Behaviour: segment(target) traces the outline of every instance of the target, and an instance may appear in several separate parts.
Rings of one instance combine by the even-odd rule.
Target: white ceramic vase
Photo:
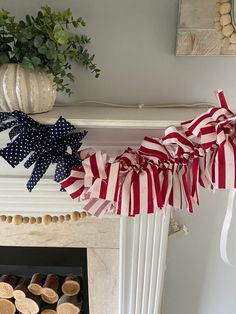
[[[26,69],[20,64],[5,64],[0,67],[0,111],[10,111],[19,110],[29,114],[36,113],[46,112],[51,110],[55,102],[56,96],[56,91],[53,85],[53,81],[51,77],[45,72],[41,72],[31,71]]]

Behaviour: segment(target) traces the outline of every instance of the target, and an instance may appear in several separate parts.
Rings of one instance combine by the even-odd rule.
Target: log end
[[[14,296],[15,300],[23,300],[26,296],[24,292],[20,290],[15,290],[13,293],[13,298]]]
[[[37,295],[41,295],[42,293],[42,288],[39,284],[35,283],[31,283],[28,287],[28,289],[32,294]]]
[[[80,313],[80,309],[72,304],[70,303],[64,303],[60,305],[57,308],[57,313],[60,314],[78,314]]]
[[[56,294],[52,297],[48,297],[48,295],[42,294],[41,297],[44,302],[48,304],[53,304],[57,302],[59,298],[60,297]]]
[[[40,311],[40,307],[38,303],[37,303],[33,300],[29,298],[25,298],[24,300],[17,300],[15,301],[15,305],[18,311],[22,313],[25,313],[36,314]]]
[[[80,291],[80,283],[74,280],[67,280],[62,286],[62,291],[65,295],[69,296],[73,296],[78,294]]]
[[[15,314],[16,310],[15,306],[10,300],[4,299],[0,299],[0,311],[1,309],[0,313]]]
[[[13,288],[10,284],[4,282],[0,282],[0,298],[9,299],[11,299],[13,296],[14,289]]]

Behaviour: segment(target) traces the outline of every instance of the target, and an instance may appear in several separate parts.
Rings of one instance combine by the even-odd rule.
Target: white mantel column
[[[145,215],[141,215],[134,218],[121,217],[120,238],[120,303],[119,314],[160,314],[165,267],[169,225],[170,215],[170,210],[167,210],[165,214],[159,211],[154,214]]]

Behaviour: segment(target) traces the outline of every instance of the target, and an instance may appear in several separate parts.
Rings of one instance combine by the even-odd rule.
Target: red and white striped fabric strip
[[[157,165],[151,164],[151,170],[152,168],[151,175],[152,180],[153,192],[154,196],[153,197],[154,207],[161,209],[162,208],[164,204],[162,192],[160,178],[160,174],[161,170]]]
[[[169,159],[170,157],[169,153],[165,146],[161,143],[159,139],[155,138],[145,137],[139,149],[139,152],[143,155],[147,156],[157,163],[160,161],[164,161]]]
[[[112,205],[110,201],[106,200],[99,199],[93,198],[82,208],[87,211],[92,215],[98,217],[103,215],[111,209]]]
[[[132,172],[128,172],[123,183],[119,188],[118,194],[117,205],[117,214],[123,216],[130,216],[133,214],[130,212],[131,196],[131,186],[132,176]]]
[[[187,208],[187,210],[191,213],[193,213],[194,206],[192,196],[190,190],[190,188],[187,175],[188,169],[188,167],[183,165],[179,171],[180,180],[183,190],[186,202]]]
[[[172,207],[177,208],[182,208],[182,189],[180,180],[179,175],[177,172],[177,169],[178,165],[176,164],[174,165],[173,174],[173,180],[171,192],[170,191],[169,203]]]
[[[182,148],[184,152],[188,153],[189,152],[193,151],[194,147],[191,141],[184,136],[184,134],[179,131],[178,131],[176,127],[168,127],[165,132],[165,136],[163,139],[163,144],[166,145],[171,145],[175,144]]]
[[[61,185],[67,192],[71,197],[73,199],[77,198],[83,193],[84,189],[84,179],[85,173],[83,168],[82,167],[80,168],[76,168],[72,169],[70,176],[60,182]]]
[[[83,161],[83,167],[86,174],[86,176],[91,177],[97,178],[106,179],[106,173],[105,168],[107,161],[107,156],[105,153],[101,153],[101,151],[99,151]]]
[[[218,98],[219,105],[223,108],[224,108],[229,111],[230,111],[229,107],[225,98],[223,90],[217,90],[215,93],[217,100]]]
[[[192,189],[191,194],[193,198],[194,203],[198,205],[199,205],[199,182],[200,164],[200,157],[198,156],[193,159],[191,169],[190,171],[192,172],[191,175],[192,181],[192,185],[191,183]]]
[[[230,137],[225,141],[225,142],[220,145],[216,153],[214,166],[215,164],[215,188],[220,189],[232,188],[236,188],[236,150],[235,145]]]

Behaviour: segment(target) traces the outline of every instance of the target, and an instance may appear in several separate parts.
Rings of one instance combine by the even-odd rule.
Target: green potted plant
[[[71,70],[72,66],[72,62],[76,62],[89,69],[97,78],[101,72],[93,61],[95,56],[89,53],[86,47],[90,40],[86,35],[82,35],[72,31],[85,26],[85,21],[81,18],[74,18],[70,9],[58,12],[53,11],[49,6],[43,6],[39,11],[35,17],[27,15],[24,20],[16,21],[14,17],[7,11],[3,9],[0,10],[0,111],[6,111],[19,110],[29,113],[36,113],[48,111],[53,107],[56,96],[56,91],[62,91],[70,95],[71,91],[69,85],[69,81],[74,81],[74,76]]]

